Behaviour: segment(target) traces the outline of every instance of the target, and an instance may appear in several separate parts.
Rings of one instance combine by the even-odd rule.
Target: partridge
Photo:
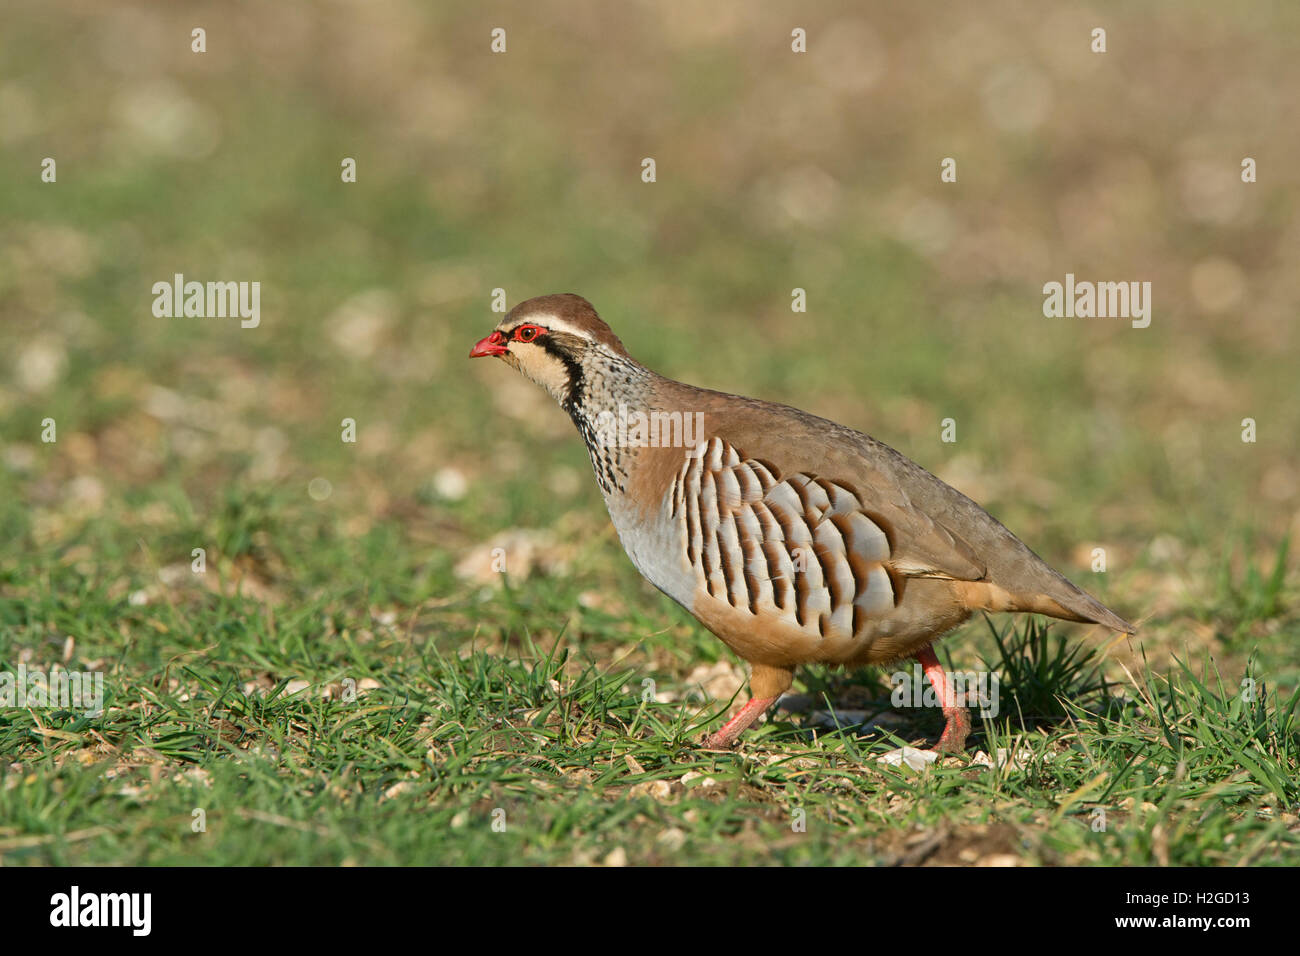
[[[977,611],[1036,613],[1131,633],[1136,629],[1057,572],[976,503],[891,448],[869,436],[791,407],[699,388],[663,377],[637,363],[585,298],[562,293],[523,301],[470,350],[470,357],[497,356],[546,390],[569,415],[584,441],[613,524],[629,557],[646,579],[685,608],[751,667],[749,702],[703,744],[725,749],[790,687],[796,666],[812,662],[849,666],[882,664],[913,656],[919,660],[947,719],[936,750],[953,753],[962,751],[971,725],[931,644]]]

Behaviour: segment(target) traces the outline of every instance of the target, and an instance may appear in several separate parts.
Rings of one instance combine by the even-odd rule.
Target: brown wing
[[[685,461],[673,482],[672,515],[683,519],[685,557],[705,591],[735,608],[772,612],[809,633],[855,635],[871,620],[892,612],[900,593],[890,569],[891,545],[886,532],[856,491],[844,483],[805,473],[782,475],[764,461],[749,458],[716,436]]]

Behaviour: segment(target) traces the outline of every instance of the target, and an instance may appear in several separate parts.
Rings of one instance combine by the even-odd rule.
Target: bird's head
[[[631,360],[621,342],[586,299],[574,294],[557,294],[533,298],[520,303],[504,317],[493,332],[476,343],[469,354],[471,358],[497,356],[544,388],[563,406],[571,408],[592,365]]]

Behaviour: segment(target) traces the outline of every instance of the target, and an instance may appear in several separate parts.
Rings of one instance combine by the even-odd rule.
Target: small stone
[[[922,750],[908,746],[877,756],[877,761],[893,766],[900,766],[905,765],[911,769],[919,771],[923,770],[930,764],[935,762],[938,757],[937,752],[930,750]]]
[[[463,472],[456,468],[450,466],[439,470],[433,477],[433,488],[437,495],[445,500],[455,501],[463,499],[468,489],[468,481]]]
[[[411,787],[411,781],[407,780],[403,780],[396,783],[385,790],[379,802],[395,798],[408,791]]]
[[[635,784],[629,788],[629,796],[635,798],[647,796],[658,801],[663,801],[672,795],[672,786],[665,780],[655,780]]]
[[[686,841],[686,834],[682,829],[675,827],[670,827],[659,834],[655,843],[666,852],[675,852],[681,849]]]
[[[681,777],[680,782],[684,787],[694,781],[699,780],[698,787],[702,789],[707,789],[717,786],[717,782],[713,777],[705,775],[696,771],[688,771]]]

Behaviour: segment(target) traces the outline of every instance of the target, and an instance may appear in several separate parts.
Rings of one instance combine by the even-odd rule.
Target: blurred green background
[[[468,362],[467,348],[495,324],[491,290],[504,288],[508,302],[568,290],[587,296],[641,362],[675,379],[795,405],[875,435],[976,499],[1064,572],[1144,628],[1118,655],[1167,667],[1172,653],[1210,653],[1238,668],[1256,651],[1273,683],[1297,684],[1296,623],[1277,600],[1261,613],[1247,592],[1300,525],[1298,338],[1300,6],[1264,3],[1032,4],[806,3],[790,9],[736,2],[459,4],[394,2],[148,4],[9,0],[0,32],[0,512],[5,660],[53,661],[68,634],[127,684],[220,637],[151,627],[149,608],[208,609],[212,595],[239,595],[260,607],[396,616],[448,648],[508,644],[516,624],[542,640],[596,633],[595,658],[668,629],[651,657],[684,676],[711,640],[634,574],[612,535],[582,447],[565,415],[500,363]],[[261,327],[230,319],[154,318],[152,284],[173,277],[261,282]],[[1042,285],[1077,278],[1153,283],[1153,320],[1044,318]],[[511,581],[546,580],[517,618],[473,561],[488,543],[506,540],[518,559]],[[192,547],[207,547],[214,572],[199,584],[187,572]],[[223,664],[251,671],[262,664],[231,650]],[[342,419],[357,420],[358,443],[340,442]],[[1107,29],[1107,53],[1090,52],[1093,28]],[[58,442],[40,442],[42,419],[57,420]],[[944,157],[957,160],[957,183],[939,181]],[[790,51],[793,28],[807,30],[807,54]],[[1257,160],[1258,182],[1241,182],[1242,158]],[[807,313],[790,312],[793,288],[807,290]],[[490,52],[492,28],[506,29],[507,52]],[[356,158],[357,182],[340,182],[343,158]],[[57,160],[57,183],[40,181],[43,158]],[[1258,442],[1242,443],[1242,419],[1257,420]],[[191,52],[192,28],[206,29],[206,53]],[[642,158],[656,159],[657,182],[641,181]],[[1106,548],[1108,572],[1092,573],[1095,547]],[[940,421],[952,417],[958,441],[940,441]]]

